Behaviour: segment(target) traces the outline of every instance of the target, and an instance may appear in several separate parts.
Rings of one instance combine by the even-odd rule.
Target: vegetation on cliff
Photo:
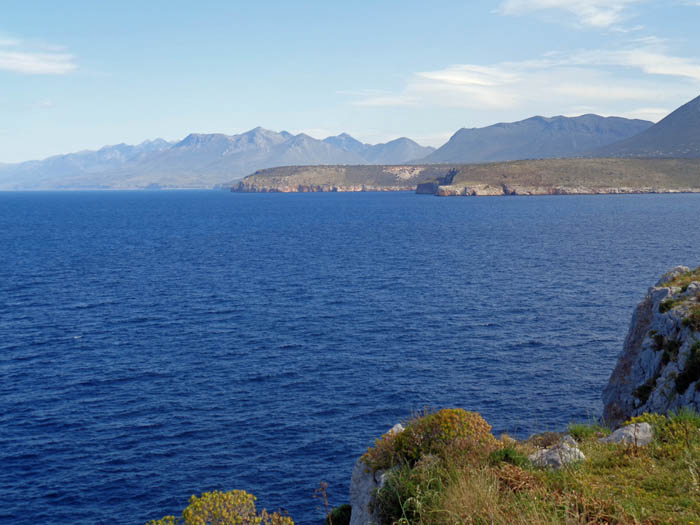
[[[169,515],[157,520],[150,520],[146,525],[294,525],[293,519],[277,512],[269,513],[264,509],[258,514],[255,505],[256,497],[242,490],[234,490],[229,492],[216,491],[204,493],[199,497],[193,495],[190,499],[189,505],[184,509],[181,517]]]
[[[350,191],[414,191],[418,184],[444,175],[445,170],[439,167],[429,166],[384,166],[357,165],[353,166],[292,166],[260,170],[246,177],[231,188],[235,192],[265,192]]]
[[[637,307],[621,354],[604,392],[604,418],[613,425],[644,412],[663,413],[685,407],[700,411],[700,268],[691,271],[688,267],[677,267],[665,274],[655,286],[651,288]]]
[[[575,438],[586,459],[557,470],[537,468],[527,458],[540,447],[549,446],[561,440],[563,434],[547,433],[519,442],[507,436],[498,440],[489,434],[487,423],[477,414],[451,409],[421,416],[409,421],[404,432],[380,439],[363,457],[369,469],[390,468],[386,483],[375,493],[375,508],[383,524],[553,524],[608,523],[629,524],[652,523],[700,523],[700,415],[689,410],[666,416],[645,414],[634,421],[651,423],[655,437],[649,445],[605,443],[598,440],[609,431],[597,425],[571,425],[568,434]]]
[[[700,191],[700,159],[602,159],[579,158],[575,159],[548,159],[464,165],[366,166],[295,166],[262,170],[246,177],[232,188],[234,192],[365,191],[409,190],[440,195],[516,195],[570,193],[620,193],[686,191]]]

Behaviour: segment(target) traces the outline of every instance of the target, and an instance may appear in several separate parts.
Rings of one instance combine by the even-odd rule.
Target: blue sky
[[[700,94],[700,0],[632,0],[354,1],[160,1],[138,2],[26,1],[4,0],[0,16],[0,162],[15,162],[122,142],[135,143],[158,137],[176,141],[191,132],[239,133],[257,126],[306,133],[319,138],[344,131],[373,144],[406,135],[424,144],[439,146],[460,127],[476,127],[538,115],[576,115],[589,112],[655,120]]]

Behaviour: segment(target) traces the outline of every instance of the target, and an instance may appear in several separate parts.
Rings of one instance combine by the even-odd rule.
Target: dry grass
[[[596,159],[571,158],[567,159],[549,159],[463,165],[420,165],[399,167],[391,166],[299,166],[272,168],[258,171],[242,180],[241,188],[249,191],[253,186],[257,188],[276,189],[303,186],[351,188],[365,186],[376,189],[385,188],[415,188],[418,184],[431,181],[457,186],[487,185],[499,188],[504,185],[552,188],[638,188],[655,189],[660,191],[689,189],[700,190],[700,159]],[[407,174],[401,175],[397,170],[402,170]]]
[[[499,525],[598,524],[700,524],[700,416],[689,411],[669,417],[655,416],[645,418],[655,426],[655,438],[651,445],[643,447],[599,443],[601,428],[596,425],[575,425],[586,460],[558,471],[534,468],[529,462],[517,467],[514,463],[543,444],[551,444],[555,435],[549,434],[522,442],[509,439],[500,441],[500,450],[508,453],[493,452],[487,462],[480,456],[448,455],[424,457],[412,466],[405,464],[398,469],[378,495],[379,501],[391,503],[383,517],[384,524],[448,525],[467,524]]]

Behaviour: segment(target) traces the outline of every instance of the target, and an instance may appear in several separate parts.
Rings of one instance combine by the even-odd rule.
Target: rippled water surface
[[[182,510],[191,494],[214,489],[246,489],[258,495],[260,507],[286,508],[298,523],[320,523],[323,515],[312,495],[320,480],[327,481],[332,505],[346,502],[353,461],[374,438],[421,407],[458,406],[480,411],[498,432],[526,433],[563,428],[571,420],[587,420],[601,412],[600,394],[621,348],[633,306],[658,276],[674,264],[700,265],[700,195],[457,198],[445,199],[409,194],[233,194],[221,192],[0,193],[0,494],[0,520],[15,523],[138,523]]]

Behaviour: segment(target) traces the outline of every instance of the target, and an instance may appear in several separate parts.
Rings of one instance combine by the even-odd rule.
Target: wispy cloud
[[[625,17],[625,12],[630,6],[646,1],[644,0],[504,0],[496,11],[505,15],[521,15],[536,11],[551,9],[562,10],[575,16],[580,24],[591,27],[600,28],[609,28],[621,22]]]
[[[51,109],[55,108],[55,104],[52,100],[46,99],[42,99],[35,102],[33,106],[38,109]]]
[[[570,52],[552,52],[533,59],[484,65],[466,64],[451,65],[442,69],[414,73],[401,90],[395,93],[355,92],[352,104],[359,106],[393,106],[406,105],[406,101],[419,108],[459,108],[472,110],[472,114],[479,112],[499,112],[517,114],[528,111],[571,112],[580,107],[591,108],[591,112],[625,114],[624,110],[614,108],[630,108],[625,115],[643,118],[658,118],[665,113],[669,98],[690,96],[700,88],[700,61],[694,58],[675,56],[667,51],[662,39],[635,40],[628,48],[581,50]]]
[[[403,106],[414,106],[420,104],[420,100],[413,96],[406,94],[399,94],[381,90],[371,89],[357,90],[353,91],[343,90],[337,92],[338,94],[345,95],[355,98],[354,105],[371,107],[374,106],[392,106],[396,107]]]
[[[54,46],[37,49],[32,48],[19,39],[0,37],[0,70],[26,74],[61,75],[73,72],[77,67],[74,57],[59,47]]]

